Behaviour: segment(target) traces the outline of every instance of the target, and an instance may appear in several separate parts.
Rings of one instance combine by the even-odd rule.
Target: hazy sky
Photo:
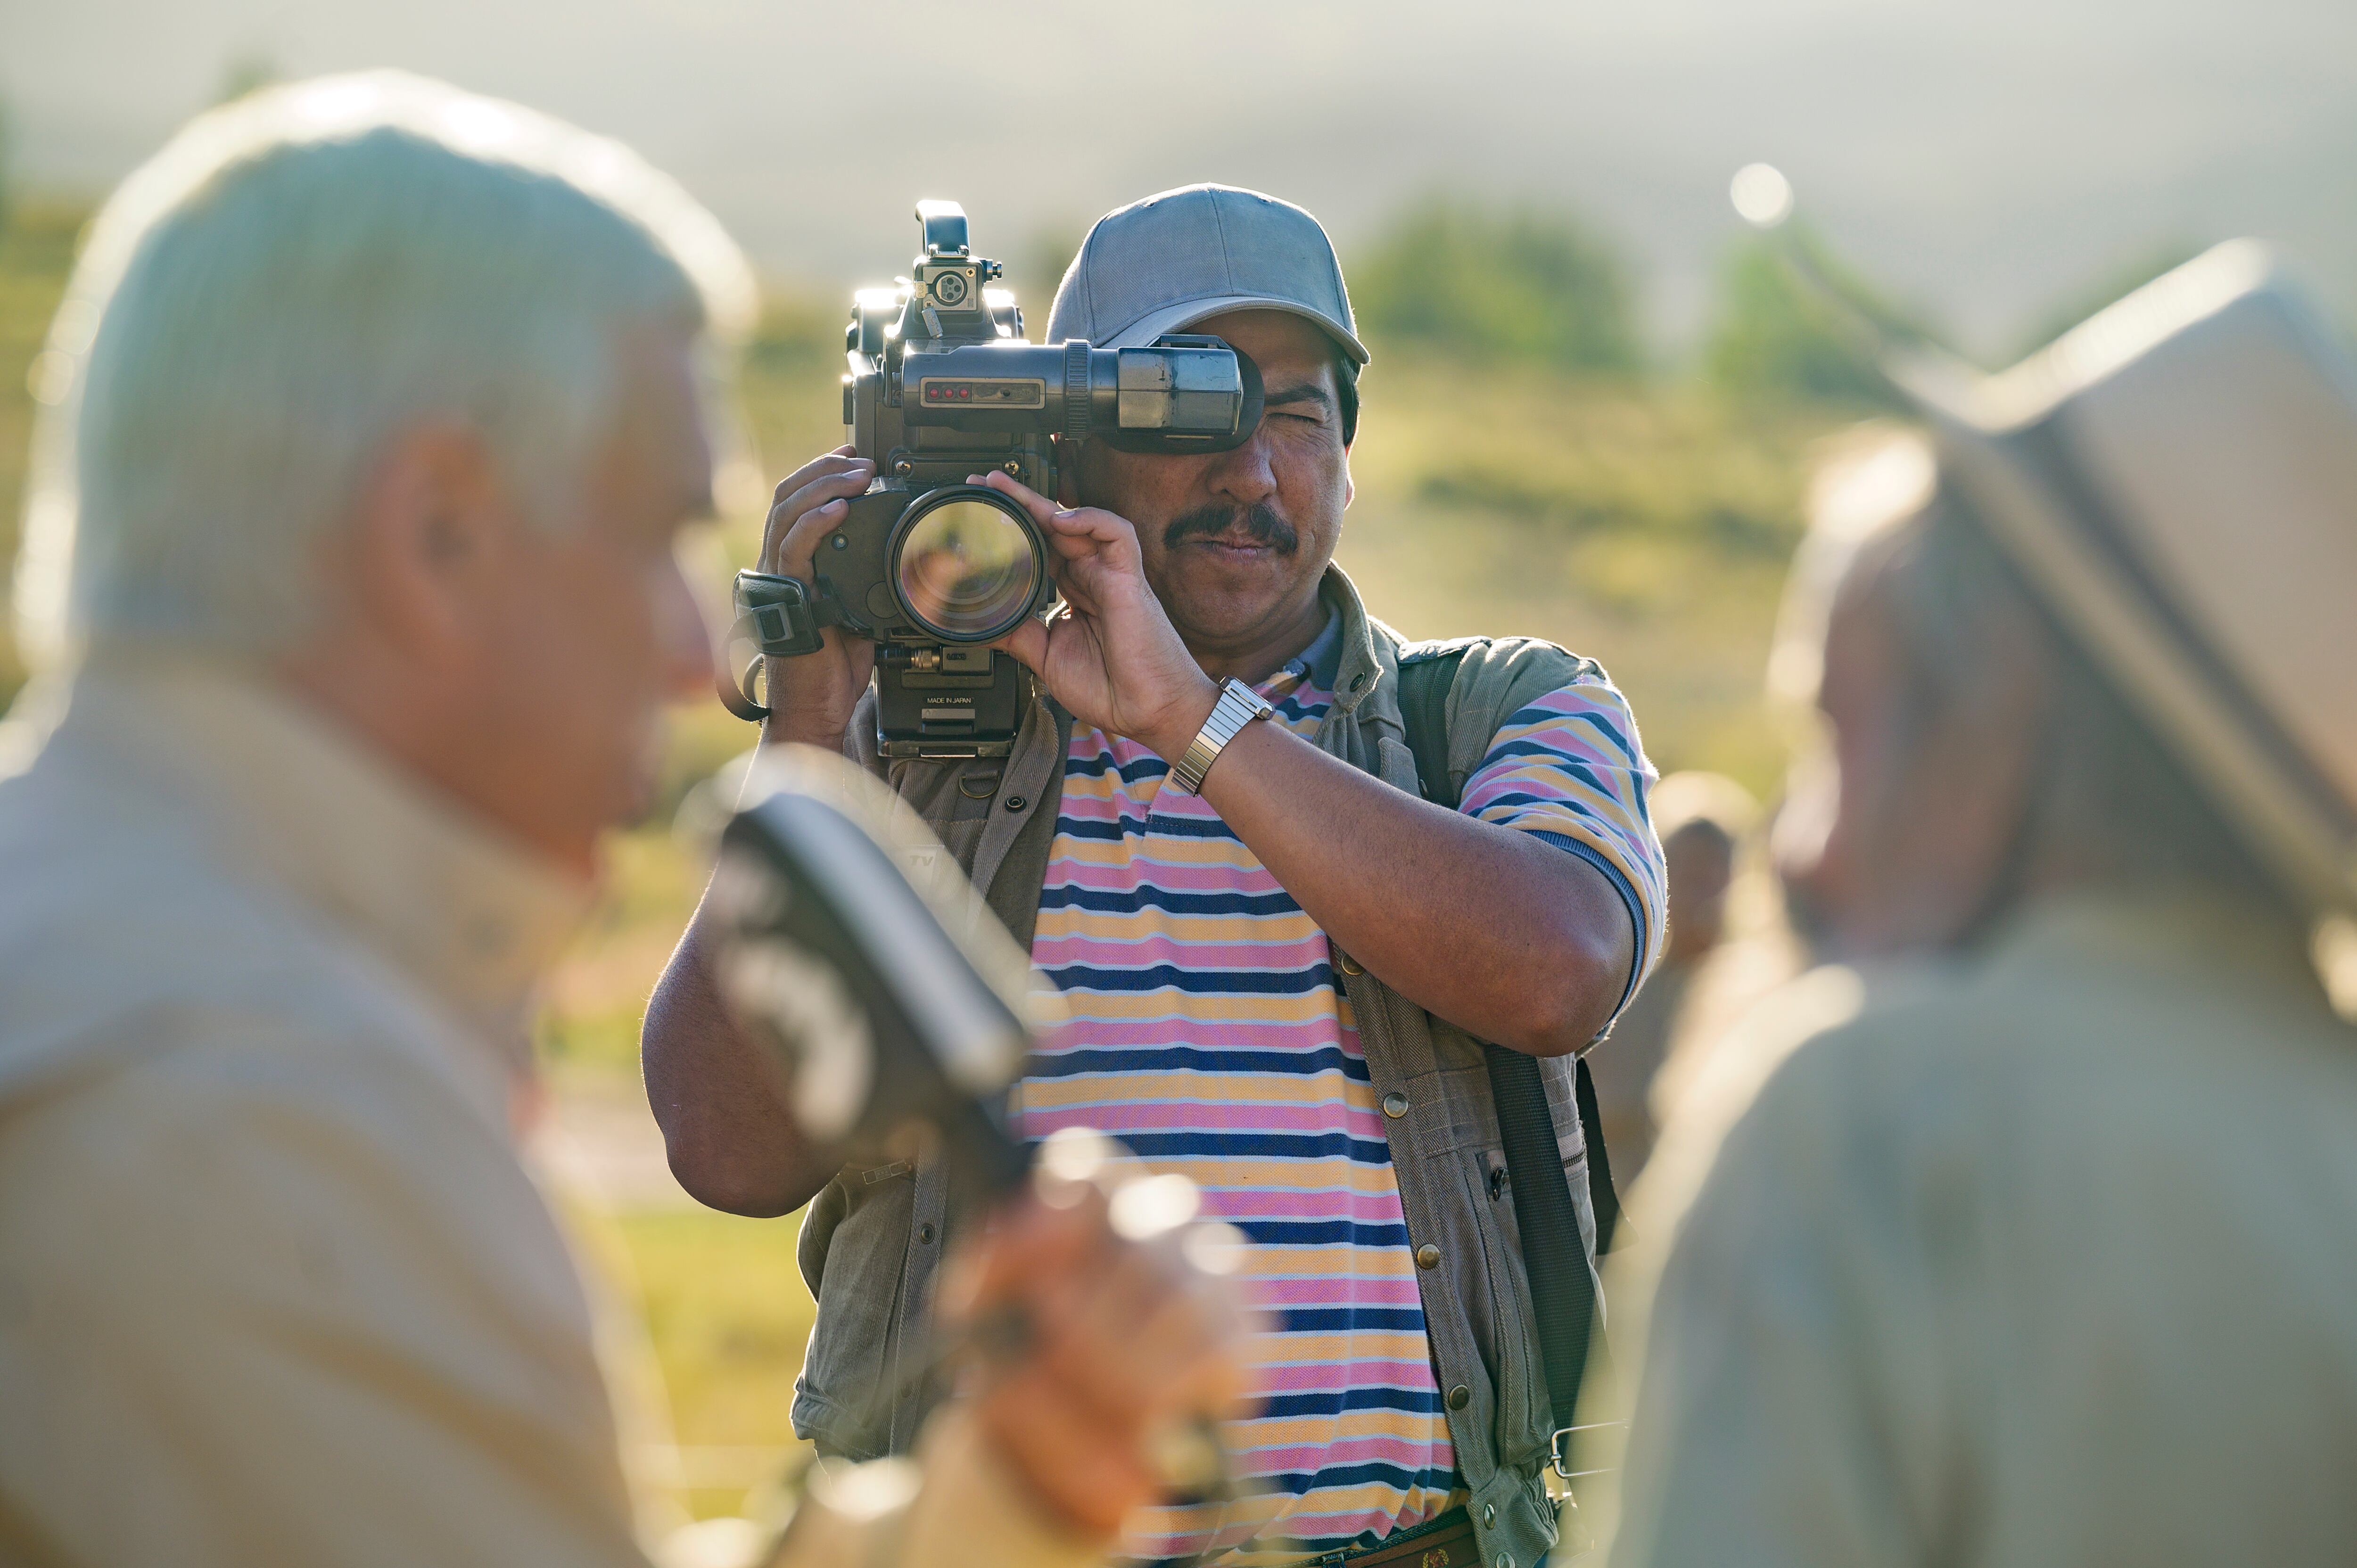
[[[1654,318],[1672,337],[1689,333],[1704,310],[1711,268],[1734,231],[1725,185],[1738,165],[1760,157],[1785,167],[1818,223],[1868,272],[1926,306],[1982,350],[2007,347],[2056,299],[2160,242],[2255,232],[2283,241],[2341,308],[2357,314],[2357,0],[1649,0],[1645,5],[1199,0],[1158,6],[894,0],[826,5],[748,0],[0,0],[0,82],[16,121],[17,177],[29,183],[102,188],[215,94],[231,60],[265,57],[289,74],[393,63],[529,102],[633,142],[703,196],[772,272],[835,286],[905,267],[919,195],[963,200],[983,250],[1016,256],[1045,228],[1077,228],[1103,209],[1166,186],[1211,177],[1270,189],[1318,211],[1347,250],[1404,198],[1436,186],[1577,207],[1629,249]]]

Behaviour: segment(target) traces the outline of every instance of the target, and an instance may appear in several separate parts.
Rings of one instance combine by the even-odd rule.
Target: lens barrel
[[[1074,442],[1093,435],[1125,450],[1146,452],[1213,452],[1232,448],[1250,437],[1260,418],[1262,388],[1256,366],[1216,338],[1189,336],[1138,349],[1097,349],[1079,340],[1053,346],[1004,343],[976,344],[908,355],[901,368],[904,388],[899,405],[908,423],[978,432],[1015,432],[1043,428]]]
[[[963,485],[931,490],[913,500],[897,523],[888,556],[892,591],[901,609],[929,634],[947,643],[983,643],[1007,635],[1031,612],[1047,578],[1046,547],[1032,521],[1015,502],[985,487]]]

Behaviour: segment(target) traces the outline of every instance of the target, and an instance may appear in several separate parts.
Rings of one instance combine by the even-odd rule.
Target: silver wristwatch
[[[1199,793],[1211,767],[1233,737],[1254,720],[1268,718],[1273,713],[1272,705],[1244,682],[1231,677],[1223,682],[1216,703],[1200,732],[1171,770],[1169,781],[1186,793]]]

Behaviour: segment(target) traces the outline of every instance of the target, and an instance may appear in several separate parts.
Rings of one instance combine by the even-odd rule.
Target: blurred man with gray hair
[[[662,706],[709,688],[709,640],[673,553],[676,533],[712,504],[703,360],[752,309],[750,274],[720,228],[678,188],[623,148],[520,109],[405,76],[373,73],[284,88],[202,117],[129,180],[99,218],[52,334],[75,382],[42,434],[22,573],[24,615],[59,658],[32,762],[0,790],[0,1557],[49,1564],[641,1563],[582,1290],[551,1215],[516,1155],[511,1112],[531,1073],[523,1026],[532,990],[590,894],[602,830],[645,809]],[[1118,1240],[1086,1202],[1017,1209],[973,1265],[969,1305],[1026,1311],[1034,1348],[931,1433],[921,1493],[888,1477],[813,1494],[787,1535],[786,1563],[1088,1563],[1152,1487],[1146,1436],[1202,1389],[1235,1381],[1221,1307],[1172,1257]]]
[[[2357,904],[2357,664],[2347,627],[2357,595],[2357,368],[2255,245],[2232,244],[2165,276],[2002,378],[1918,381],[1935,438],[1892,443],[1824,517],[1804,568],[1834,585],[1810,672],[1832,741],[1834,793],[1806,854],[1786,845],[1825,950],[1848,961],[1806,976],[1748,1024],[1669,1126],[1636,1203],[1627,1294],[1640,1353],[1614,1562],[1642,1565],[2348,1563],[2357,1548],[2357,1033],[2335,1015],[2310,942]]]

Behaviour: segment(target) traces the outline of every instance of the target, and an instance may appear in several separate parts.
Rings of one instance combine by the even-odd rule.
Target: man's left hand
[[[993,472],[981,481],[1025,507],[1051,547],[1051,569],[1066,607],[1044,624],[1029,620],[996,645],[1033,671],[1076,719],[1147,746],[1167,759],[1175,759],[1192,742],[1216,703],[1218,687],[1189,654],[1146,577],[1135,528],[1128,521],[1099,508],[1063,509],[1003,473]]]

